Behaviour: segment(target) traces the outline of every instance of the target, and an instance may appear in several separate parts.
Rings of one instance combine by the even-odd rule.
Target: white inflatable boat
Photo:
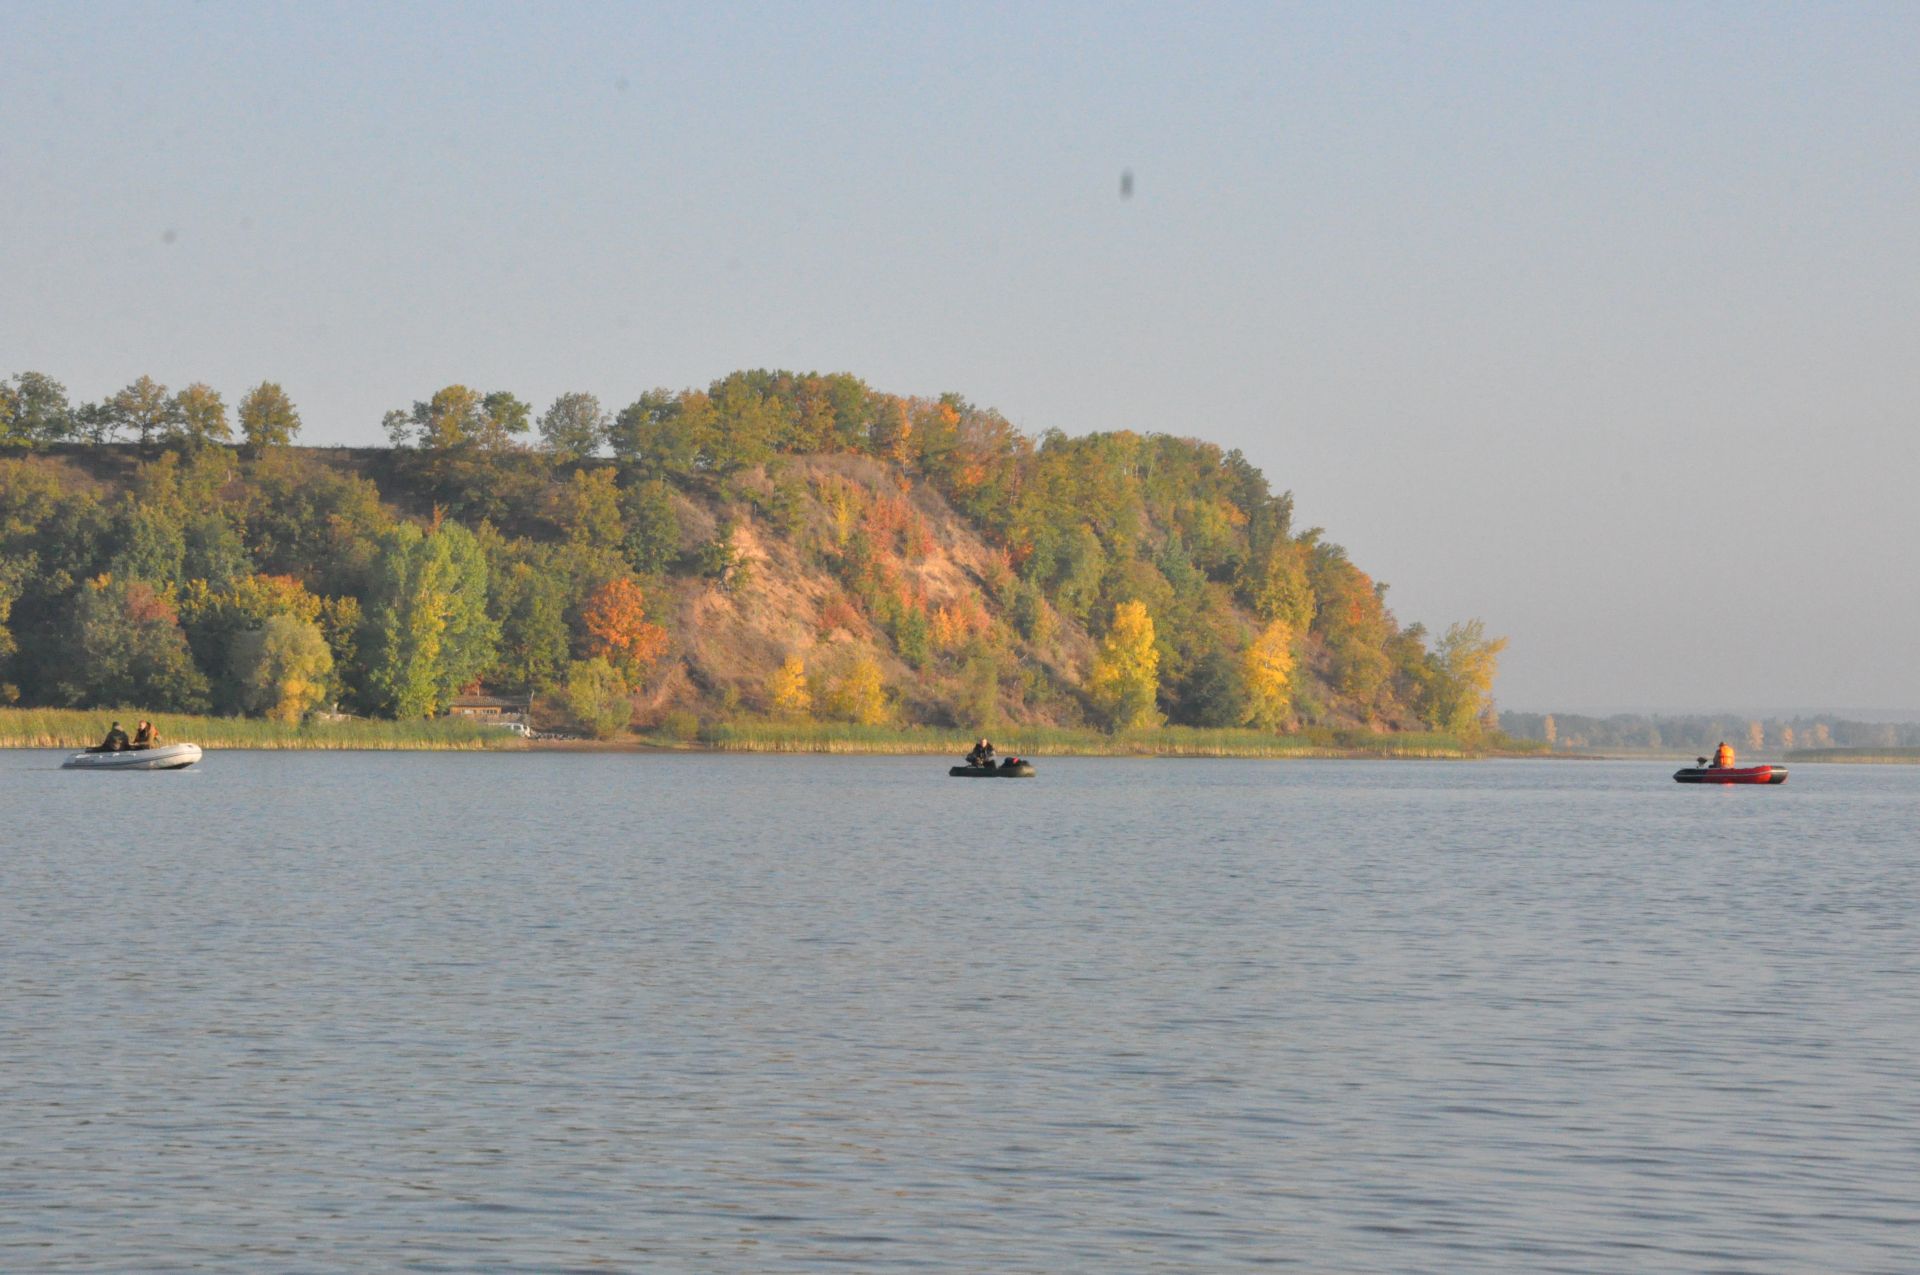
[[[62,764],[64,769],[97,770],[171,770],[182,769],[202,760],[202,749],[193,743],[171,743],[148,748],[131,749],[113,752],[98,752],[88,751],[74,754]]]

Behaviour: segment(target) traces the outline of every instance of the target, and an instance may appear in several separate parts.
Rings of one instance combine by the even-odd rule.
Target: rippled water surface
[[[954,781],[931,759],[219,753],[180,774],[63,774],[50,753],[0,755],[0,1270],[161,1269],[1189,1271],[1272,1265],[1315,1271],[1920,1271],[1920,768],[1801,767],[1783,789],[1681,788],[1660,764],[1049,761],[1035,782]]]

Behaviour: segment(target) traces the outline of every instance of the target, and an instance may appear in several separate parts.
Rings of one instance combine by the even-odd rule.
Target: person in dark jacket
[[[90,751],[99,752],[116,752],[126,750],[129,746],[129,738],[121,728],[118,720],[111,723],[110,729],[102,743],[96,748]]]
[[[155,746],[160,742],[157,731],[149,721],[144,720],[139,723],[131,744],[132,749],[147,749]]]
[[[966,761],[968,765],[978,767],[991,765],[995,754],[994,748],[990,741],[982,737],[967,756]]]

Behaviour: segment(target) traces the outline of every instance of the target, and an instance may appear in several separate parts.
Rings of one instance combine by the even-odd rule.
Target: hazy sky
[[[1920,74],[1920,6],[1704,4],[1226,6],[27,4],[0,2],[0,373],[42,369],[91,400],[146,372],[173,386],[205,379],[234,399],[260,378],[280,379],[304,411],[308,442],[376,443],[381,413],[456,380],[544,402],[582,388],[617,406],[655,384],[683,388],[743,366],[848,371],[900,394],[957,391],[1034,431],[1131,427],[1195,435],[1241,448],[1380,580],[1402,621],[1481,617],[1512,640],[1498,692],[1507,707],[1920,706]]]

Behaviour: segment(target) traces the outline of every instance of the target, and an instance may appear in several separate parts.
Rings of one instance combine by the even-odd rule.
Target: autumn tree
[[[1484,625],[1479,619],[1451,626],[1435,646],[1430,658],[1433,672],[1428,684],[1427,718],[1436,728],[1470,739],[1480,734],[1482,721],[1493,713],[1492,688],[1497,673],[1498,655],[1506,647],[1506,638],[1486,638]]]
[[[225,403],[218,392],[203,382],[194,382],[175,394],[175,422],[172,435],[192,447],[231,442],[232,434]]]
[[[1094,662],[1089,681],[1089,693],[1094,707],[1110,730],[1119,731],[1153,727],[1159,723],[1157,700],[1160,655],[1153,620],[1144,604],[1135,600],[1120,603]]]
[[[1325,643],[1331,658],[1334,687],[1371,710],[1394,669],[1386,648],[1395,631],[1394,621],[1384,605],[1383,588],[1351,563],[1338,545],[1317,544],[1312,548],[1310,577],[1316,604],[1311,627]]]
[[[290,444],[301,428],[301,419],[292,401],[278,382],[264,381],[248,391],[241,401],[238,414],[242,434],[249,451],[257,456],[270,448],[284,447]]]
[[[1286,620],[1274,619],[1247,646],[1243,659],[1244,678],[1247,691],[1249,721],[1264,730],[1277,730],[1288,717],[1291,707],[1291,678],[1294,662],[1292,647],[1295,635]]]
[[[769,678],[768,693],[773,710],[778,714],[795,717],[805,717],[811,711],[813,700],[802,659],[797,655],[788,657]]]
[[[220,711],[258,711],[247,706],[259,698],[250,694],[235,671],[247,665],[236,656],[236,649],[249,634],[257,633],[275,618],[286,617],[317,627],[325,606],[322,600],[292,576],[248,573],[218,583],[197,575],[188,579],[178,595],[181,621],[200,666],[216,680],[214,704]],[[332,659],[329,655],[325,677],[331,673]]]
[[[107,402],[107,408],[116,427],[136,433],[141,446],[149,446],[156,437],[168,438],[180,427],[182,420],[181,409],[177,398],[169,393],[167,387],[144,375],[111,397]]]
[[[889,719],[890,711],[882,670],[877,662],[869,655],[861,655],[832,682],[826,700],[827,711],[835,717],[863,725],[881,725]]]
[[[664,629],[646,620],[644,591],[630,579],[616,578],[594,590],[581,607],[581,621],[586,637],[587,657],[606,660],[630,682],[638,682],[665,651],[669,640]]]
[[[247,712],[281,722],[296,723],[327,701],[333,669],[333,655],[319,626],[314,621],[283,613],[268,618],[260,628],[243,632],[233,646],[231,674],[240,691],[242,706]]]
[[[1277,542],[1250,568],[1244,591],[1252,608],[1263,621],[1282,621],[1294,632],[1304,632],[1315,618],[1316,601],[1309,575],[1309,555],[1305,546],[1295,541]]]
[[[442,388],[427,400],[414,402],[411,409],[389,411],[384,418],[383,425],[393,446],[417,448],[423,450],[449,450],[475,441],[484,433],[486,408],[480,393],[464,385],[455,384]]]
[[[592,456],[605,444],[612,421],[593,394],[575,392],[558,396],[540,419],[539,430],[543,446],[557,458],[568,461],[580,461]]]

